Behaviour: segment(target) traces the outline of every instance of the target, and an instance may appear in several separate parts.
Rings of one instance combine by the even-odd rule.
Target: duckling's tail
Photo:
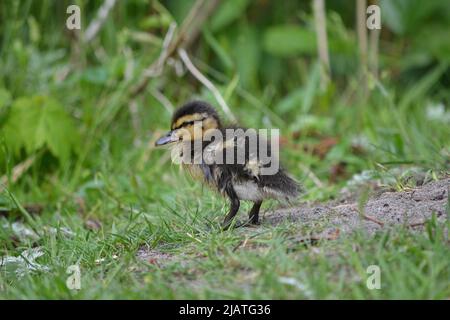
[[[299,197],[303,190],[301,184],[295,180],[287,174],[283,172],[282,175],[284,193],[287,201],[288,200],[290,202],[294,200]]]
[[[285,200],[291,202],[299,196],[303,190],[301,184],[287,174],[284,170],[280,169],[278,173],[274,175],[263,178],[264,189],[274,198],[281,200]]]

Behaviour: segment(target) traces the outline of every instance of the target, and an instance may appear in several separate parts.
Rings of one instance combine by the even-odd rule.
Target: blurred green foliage
[[[137,95],[132,95],[146,69],[158,58],[170,25],[175,21],[180,27],[196,0],[118,0],[96,37],[89,44],[82,41],[85,32],[104,0],[25,0],[0,2],[0,215],[0,256],[20,257],[27,248],[43,248],[39,262],[51,269],[19,279],[7,272],[0,272],[0,298],[106,298],[248,298],[252,299],[269,298],[410,298],[441,299],[449,296],[447,227],[432,221],[426,227],[430,235],[388,228],[373,238],[357,234],[311,247],[303,242],[292,245],[289,238],[321,232],[320,222],[311,226],[286,220],[279,225],[264,224],[258,228],[221,231],[219,224],[228,209],[216,194],[184,177],[170,162],[170,152],[153,148],[154,141],[169,128],[172,108],[192,99],[205,99],[218,108],[214,95],[181,66],[175,54],[159,76],[151,78],[146,88]],[[332,81],[322,87],[311,1],[225,0],[212,13],[187,51],[196,67],[216,85],[242,126],[260,128],[281,128],[282,159],[289,172],[306,187],[301,201],[336,198],[341,190],[359,190],[376,183],[398,190],[417,186],[414,181],[436,179],[450,168],[450,36],[450,1],[380,0],[382,29],[380,35],[378,77],[366,71],[367,91],[360,69],[354,0],[327,0],[326,19]],[[383,290],[366,290],[365,267],[377,263],[383,268]],[[67,265],[81,264],[83,289],[75,292],[66,288]],[[72,4],[81,6],[81,32],[66,29],[67,7]],[[162,255],[163,268],[152,256],[145,262],[136,256],[142,248]],[[280,283],[279,277],[299,278],[307,291]],[[43,235],[34,239],[17,237],[13,228],[39,232]],[[268,201],[263,204],[263,212],[277,204]],[[241,203],[242,216],[251,204]]]
[[[71,118],[65,112],[62,106],[56,101],[45,96],[34,96],[30,98],[19,98],[15,100],[11,107],[9,118],[3,129],[5,139],[7,144],[15,154],[19,154],[22,147],[29,154],[39,150],[45,146],[56,157],[63,161],[67,161],[73,151],[79,147],[78,133]]]
[[[338,136],[339,142],[325,160],[333,162],[356,162],[356,171],[366,168],[368,160],[411,161],[431,145],[433,150],[443,149],[441,143],[449,131],[429,128],[435,141],[428,140],[417,148],[412,141],[409,123],[422,120],[427,105],[443,104],[448,113],[450,4],[446,1],[423,1],[409,0],[379,1],[382,11],[382,26],[379,49],[380,78],[369,77],[369,100],[361,98],[354,4],[350,1],[327,1],[326,17],[332,81],[327,88],[321,88],[317,58],[316,37],[310,1],[282,2],[263,0],[232,0],[221,3],[204,25],[198,39],[189,51],[197,67],[216,84],[244,126],[282,126],[284,136],[302,149],[309,143],[319,143],[323,136]],[[82,40],[83,31],[95,17],[102,1],[75,0],[82,10],[82,32],[70,31],[65,26],[69,1],[26,1],[4,2],[0,5],[0,128],[4,154],[0,159],[0,172],[8,172],[10,167],[38,151],[51,154],[41,165],[41,172],[46,172],[48,162],[66,162],[78,172],[93,165],[104,140],[121,150],[131,142],[141,142],[149,139],[149,133],[162,129],[171,116],[151,92],[157,88],[176,106],[192,98],[205,99],[216,105],[212,94],[184,71],[184,76],[178,75],[168,66],[161,76],[151,80],[147,89],[136,99],[138,118],[133,120],[128,107],[132,88],[138,83],[143,71],[158,57],[164,37],[171,22],[181,25],[195,1],[174,1],[138,0],[117,2],[95,39],[86,45]],[[346,151],[359,136],[376,146],[377,153],[373,158],[355,158]],[[286,151],[290,166],[298,161],[314,164],[315,155],[301,155],[296,151]],[[429,162],[445,164],[440,150]],[[386,133],[393,145],[380,146],[380,140]],[[376,119],[382,118],[386,111],[384,129],[378,126]],[[414,110],[415,119],[407,119],[407,110]],[[401,136],[397,143],[390,137]],[[300,135],[302,139],[297,141],[291,137]],[[76,141],[88,141],[82,146]]]

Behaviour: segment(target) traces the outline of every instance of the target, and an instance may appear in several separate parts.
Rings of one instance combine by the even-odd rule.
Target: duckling
[[[198,101],[192,101],[182,106],[173,113],[170,131],[156,141],[155,145],[160,146],[168,144],[173,145],[172,154],[172,160],[177,159],[195,179],[199,179],[228,198],[231,204],[230,209],[223,222],[223,228],[228,229],[239,210],[241,200],[251,200],[254,204],[249,213],[249,224],[259,224],[259,213],[262,202],[267,199],[291,200],[297,197],[300,191],[300,185],[279,166],[278,159],[272,152],[272,144],[259,134],[248,134],[249,130],[234,126],[224,127],[216,110],[206,102]],[[268,162],[261,152],[263,148],[270,157]]]

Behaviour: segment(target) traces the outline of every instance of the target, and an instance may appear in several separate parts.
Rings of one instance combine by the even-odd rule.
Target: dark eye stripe
[[[191,125],[192,125],[196,122],[194,121],[190,121],[183,123],[182,126],[185,127]]]
[[[206,117],[204,117],[204,118],[196,120],[188,121],[181,124],[172,130],[174,130],[179,129],[183,127],[186,127],[192,125],[196,122],[202,121],[208,118]]]

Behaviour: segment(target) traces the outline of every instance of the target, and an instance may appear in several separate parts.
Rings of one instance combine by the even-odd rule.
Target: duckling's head
[[[184,105],[176,110],[172,118],[171,129],[168,133],[156,141],[155,145],[159,146],[175,142],[184,141],[191,141],[202,138],[205,132],[210,129],[218,129],[221,127],[221,123],[218,114],[215,109],[206,102],[198,101],[193,101]]]

